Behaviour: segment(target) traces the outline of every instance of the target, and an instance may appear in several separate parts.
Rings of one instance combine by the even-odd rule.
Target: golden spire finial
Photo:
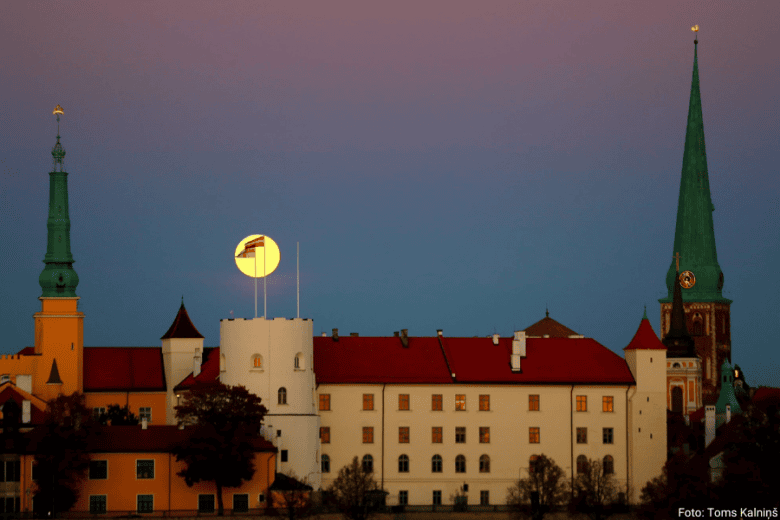
[[[64,114],[64,112],[61,106],[58,104],[55,108],[53,112],[53,114]]]
[[[698,36],[699,26],[697,25],[695,25],[691,27],[691,29],[695,34],[695,38],[694,43],[697,44],[698,42]]]

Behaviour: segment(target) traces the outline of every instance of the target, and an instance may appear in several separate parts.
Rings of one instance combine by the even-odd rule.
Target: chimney
[[[332,331],[332,337],[333,341],[338,341],[338,328],[333,328]]]
[[[444,336],[443,335],[443,330],[441,329],[437,329],[437,335],[440,337]]]
[[[395,338],[399,337],[399,331],[394,331],[394,337],[397,337]]]
[[[28,393],[32,393],[32,376],[28,374],[20,374],[16,376],[16,387]]]
[[[401,329],[401,341],[404,348],[408,348],[408,329]]]
[[[725,422],[728,424],[730,422],[731,418],[731,407],[728,403],[726,406],[726,417]]]
[[[359,333],[355,332],[351,332],[350,335],[350,337],[359,337]]]
[[[521,358],[526,356],[526,335],[525,331],[515,331],[512,344],[511,367],[512,372],[521,372]]]
[[[197,377],[200,373],[201,369],[202,359],[199,348],[195,348],[195,352],[193,360],[193,377]]]
[[[141,420],[141,425],[143,430],[146,430],[148,426],[147,418],[145,417],[144,416]]]
[[[31,404],[30,400],[25,399],[22,403],[22,423],[29,423],[31,420]]]
[[[497,333],[492,335],[493,343],[494,345],[498,345],[499,343],[499,333],[498,335]]]
[[[714,440],[715,436],[715,406],[707,405],[709,406],[705,406],[705,448]]]

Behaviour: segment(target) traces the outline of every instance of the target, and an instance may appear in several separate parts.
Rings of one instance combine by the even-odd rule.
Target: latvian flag
[[[264,235],[257,238],[246,242],[244,249],[237,255],[237,258],[255,258],[255,249],[259,247],[264,247]]]

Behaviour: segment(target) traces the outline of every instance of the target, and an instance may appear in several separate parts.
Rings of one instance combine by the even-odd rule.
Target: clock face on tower
[[[690,271],[685,271],[679,274],[679,279],[681,287],[687,289],[693,287],[695,284],[695,278],[694,274]]]

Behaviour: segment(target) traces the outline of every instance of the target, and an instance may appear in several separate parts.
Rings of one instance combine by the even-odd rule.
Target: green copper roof
[[[65,155],[65,151],[59,141],[59,124],[57,142],[52,151],[53,161],[53,171],[49,173],[50,178],[49,197],[49,216],[47,222],[48,235],[46,256],[43,261],[46,265],[39,278],[39,283],[42,289],[42,297],[76,297],[75,290],[79,282],[79,278],[72,266],[74,262],[70,247],[70,227],[67,184],[67,174],[64,170],[63,160]],[[56,118],[59,123],[59,113]]]
[[[680,254],[680,272],[691,271],[695,277],[695,283],[692,287],[683,289],[683,301],[732,303],[722,296],[723,276],[717,258],[712,213],[714,209],[711,198],[706,157],[697,55],[697,46],[695,45],[692,83],[681,178],[674,244],[672,255]],[[672,282],[676,272],[676,261],[672,259],[666,278],[668,297],[659,300],[660,304],[672,302],[674,286]]]
[[[721,377],[720,394],[716,404],[716,414],[726,414],[726,405],[731,405],[731,414],[741,414],[742,410],[739,404],[734,391],[734,369],[728,361],[724,361],[721,367]]]

